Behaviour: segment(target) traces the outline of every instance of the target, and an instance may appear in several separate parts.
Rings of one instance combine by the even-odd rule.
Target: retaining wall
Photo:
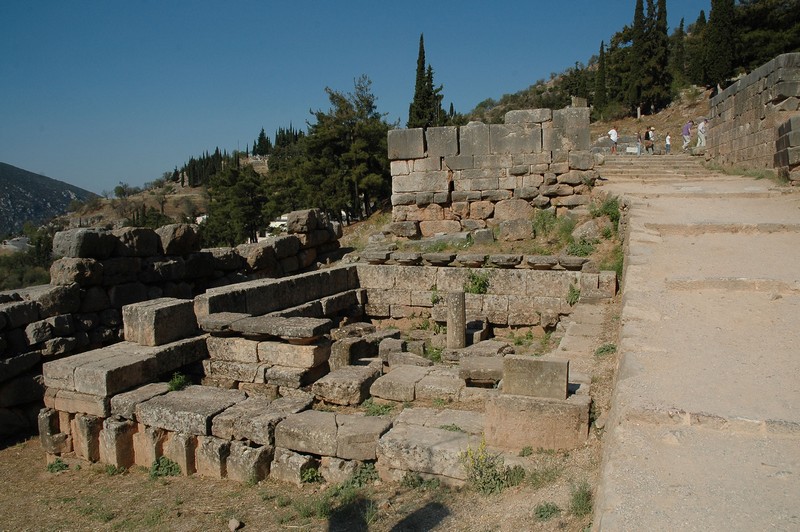
[[[780,55],[752,72],[712,98],[710,124],[707,142],[708,155],[723,166],[739,166],[747,168],[772,168],[795,181],[800,181],[800,124],[796,117],[800,117],[800,52]]]

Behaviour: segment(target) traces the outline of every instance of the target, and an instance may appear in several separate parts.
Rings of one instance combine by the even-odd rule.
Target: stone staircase
[[[714,173],[703,165],[704,159],[700,157],[682,154],[665,156],[655,155],[629,156],[631,155],[607,156],[603,165],[598,167],[601,180],[610,180],[615,182],[646,179],[650,181],[684,179],[707,178]]]

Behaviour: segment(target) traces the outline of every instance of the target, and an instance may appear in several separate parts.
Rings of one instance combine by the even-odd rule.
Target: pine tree
[[[686,42],[687,68],[687,76],[690,82],[699,85],[705,85],[708,78],[707,73],[707,65],[706,48],[705,44],[707,25],[705,13],[702,9],[697,20],[692,26],[690,26]]]
[[[417,64],[414,96],[409,108],[408,128],[426,128],[432,126],[444,125],[447,121],[447,116],[441,106],[443,99],[442,86],[436,87],[433,80],[433,70],[430,64],[426,66],[425,60],[424,39],[421,33],[420,38]]]
[[[644,12],[643,0],[637,0],[635,5],[634,18],[631,36],[631,44],[630,51],[631,55],[630,72],[627,82],[626,99],[628,105],[634,108],[638,108],[642,105],[643,75],[642,60],[647,52],[646,39],[646,20]]]
[[[711,8],[708,25],[708,34],[705,42],[706,46],[708,82],[713,86],[722,83],[733,73],[734,65],[734,57],[737,39],[734,16],[734,0],[711,0]]]
[[[685,41],[686,39],[684,18],[682,18],[679,25],[675,30],[670,38],[670,55],[669,68],[674,80],[682,87],[686,81],[686,62]]]
[[[652,0],[648,0],[647,31],[646,37],[647,45],[646,55],[642,61],[643,66],[642,71],[645,84],[642,89],[642,102],[653,111],[657,111],[667,106],[671,100],[671,87],[672,77],[668,68],[669,58],[669,41],[667,23],[666,0],[658,0],[658,8],[656,9]]]

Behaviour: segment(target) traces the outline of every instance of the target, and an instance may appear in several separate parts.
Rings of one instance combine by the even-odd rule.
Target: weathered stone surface
[[[100,460],[99,441],[99,436],[102,428],[103,418],[95,416],[83,414],[76,414],[71,423],[71,432],[73,443],[73,449],[77,457],[92,462],[96,462]]]
[[[509,355],[504,358],[504,368],[503,393],[517,395],[565,400],[567,396],[569,367],[569,360],[553,359],[538,359],[520,355]]]
[[[61,412],[78,413],[83,413],[104,418],[110,416],[110,410],[109,399],[105,397],[77,392],[69,390],[56,390],[54,399],[52,404],[54,408]]]
[[[232,388],[235,387],[235,382],[263,382],[264,366],[257,363],[246,363],[215,360],[203,361],[204,368],[207,376],[216,379],[231,379],[231,385],[226,387]]]
[[[323,341],[315,344],[301,345],[272,341],[258,342],[257,355],[259,361],[267,364],[301,368],[311,368],[319,365],[327,361],[330,356],[331,350],[331,344],[327,341]]]
[[[34,373],[26,373],[18,376],[4,382],[0,383],[0,408],[11,407],[40,401],[44,391],[41,381],[41,377]]]
[[[307,339],[316,338],[330,331],[333,326],[332,321],[328,319],[296,317],[288,318],[273,316],[259,316],[242,319],[232,324],[231,328],[236,331],[247,334],[264,334],[289,339]]]
[[[289,416],[277,425],[275,436],[276,447],[283,447],[294,451],[319,455],[336,456],[337,448],[337,432],[336,415],[331,412],[324,412],[308,410],[303,412]]]
[[[441,157],[456,156],[458,153],[458,128],[454,126],[447,126],[445,127],[430,127],[425,130],[425,136],[427,147],[427,153],[428,157],[440,158]]]
[[[156,233],[159,237],[161,241],[161,249],[165,255],[186,255],[200,249],[200,240],[196,225],[186,224],[169,224],[156,229]]]
[[[416,400],[415,389],[418,382],[429,373],[430,369],[425,367],[415,366],[399,366],[392,368],[392,371],[380,377],[374,382],[370,388],[370,395],[383,399],[402,402]]]
[[[80,287],[96,285],[101,284],[103,275],[102,268],[102,264],[98,261],[94,259],[65,257],[55,260],[51,265],[50,270],[51,284],[58,285],[69,285],[76,282]]]
[[[140,282],[134,282],[113,286],[108,290],[110,302],[112,307],[120,308],[126,305],[139,302],[144,301],[150,298],[150,294],[147,286]]]
[[[134,463],[133,435],[136,430],[136,424],[132,421],[113,418],[108,418],[103,421],[103,426],[99,436],[99,446],[100,462],[107,464],[112,465],[118,468],[130,468]]]
[[[356,322],[354,323],[350,323],[341,327],[331,331],[331,339],[335,341],[345,338],[361,337],[367,334],[375,332],[376,328],[373,324],[364,322]]]
[[[294,484],[299,486],[302,485],[302,481],[305,471],[315,469],[318,467],[317,461],[314,457],[294,452],[288,449],[277,447],[274,453],[274,459],[271,465],[270,476],[277,480]]]
[[[199,386],[190,386],[182,390],[171,392],[164,395],[158,396],[137,405],[135,411],[137,420],[145,425],[159,427],[174,432],[181,432],[198,435],[210,435],[211,418],[225,409],[246,399],[245,393],[237,390],[225,390]]]
[[[554,255],[529,255],[524,257],[525,262],[530,268],[534,269],[549,270],[558,264],[558,257]]]
[[[389,367],[393,369],[398,366],[410,366],[429,367],[433,365],[433,362],[429,359],[413,353],[397,351],[395,352],[389,352],[386,357],[385,360]]]
[[[459,364],[459,377],[466,382],[468,386],[474,383],[496,383],[503,379],[503,357],[473,357],[461,357]]]
[[[157,255],[160,251],[161,242],[159,237],[153,229],[137,227],[126,227],[112,230],[112,234],[117,238],[114,254],[118,256],[127,257],[145,257]]]
[[[141,345],[156,346],[165,344],[194,335],[197,331],[197,325],[192,301],[169,298],[162,298],[135,304],[127,305],[122,308],[125,340]]]
[[[351,460],[346,460],[333,457],[323,456],[320,461],[318,471],[322,475],[326,482],[332,485],[340,484],[345,482],[355,474],[362,462]]]
[[[37,351],[32,351],[8,358],[0,359],[0,383],[13,378],[33,367],[41,360],[41,354]]]
[[[328,372],[328,365],[324,363],[320,365],[312,368],[297,368],[282,366],[272,366],[265,371],[265,381],[270,384],[274,384],[283,387],[292,388],[296,389],[311,383],[317,380]]]
[[[196,473],[201,476],[209,478],[221,479],[227,477],[227,460],[230,453],[231,442],[223,439],[210,436],[198,436],[195,458]]]
[[[342,405],[358,405],[369,397],[369,390],[371,385],[380,374],[380,370],[369,366],[345,366],[330,373],[313,384],[312,391],[317,397],[327,402]]]
[[[460,128],[460,155],[464,156],[485,155],[489,154],[489,126],[479,122],[472,122]]]
[[[552,111],[549,109],[527,109],[525,110],[516,110],[508,111],[505,115],[505,123],[508,124],[531,123],[540,123],[552,120]]]
[[[121,393],[113,396],[110,400],[110,406],[112,415],[127,419],[136,420],[135,413],[137,405],[156,396],[166,394],[169,390],[169,384],[164,382],[146,384],[128,392]]]
[[[236,252],[245,260],[247,265],[251,271],[263,272],[264,274],[273,276],[278,273],[279,264],[275,252],[274,247],[267,242],[262,243],[243,244],[236,247]]]
[[[457,233],[461,231],[461,223],[455,220],[429,220],[429,221],[420,221],[420,231],[423,237],[433,236],[437,234]]]
[[[168,439],[169,433],[163,429],[137,424],[136,432],[132,436],[133,443],[134,457],[135,464],[149,469],[157,459],[164,455],[164,445]]]
[[[478,437],[463,433],[416,425],[401,424],[394,427],[380,438],[377,448],[378,470],[392,469],[432,474],[463,481],[467,478],[459,456],[470,448],[476,449],[481,441]]]
[[[395,426],[406,424],[449,430],[456,432],[462,432],[473,435],[481,435],[485,422],[485,417],[483,413],[469,410],[440,409],[421,407],[416,407],[403,410],[395,421]]]
[[[89,228],[79,228],[56,232],[53,238],[53,255],[57,257],[85,258],[104,259],[110,257],[117,243],[116,236],[104,230]]]
[[[206,341],[209,357],[213,360],[248,363],[256,364],[259,362],[258,353],[258,341],[237,337],[226,337],[208,336]]]
[[[518,451],[525,447],[552,449],[573,449],[584,444],[588,436],[589,422],[590,397],[586,395],[573,395],[567,401],[501,394],[487,399],[485,434],[487,444],[501,448]]]
[[[178,432],[173,433],[169,433],[163,445],[163,450],[164,456],[177,464],[180,468],[181,475],[187,476],[196,472],[195,460],[197,440],[197,436],[193,434],[189,434]]]
[[[376,449],[379,438],[391,428],[392,424],[391,420],[385,417],[336,414],[336,422],[338,427],[337,438],[337,449],[336,456],[343,459],[354,460],[376,460]]]
[[[275,452],[274,448],[266,445],[259,447],[251,447],[241,442],[235,441],[231,443],[226,466],[226,472],[229,479],[241,482],[259,482],[265,479],[269,473],[269,466]]]
[[[22,327],[39,319],[39,312],[37,304],[32,301],[19,301],[0,304],[0,314],[5,315],[6,324],[9,329],[13,328]]]
[[[434,368],[415,385],[415,397],[418,399],[444,399],[457,400],[460,391],[464,386],[464,382],[458,376],[458,370],[455,368]],[[389,373],[390,376],[395,370]]]
[[[212,435],[226,439],[246,439],[261,445],[274,445],[275,426],[289,415],[298,413],[310,408],[314,397],[310,394],[293,397],[282,397],[274,400],[252,397],[227,409],[213,418],[212,425]]]
[[[307,210],[300,210],[290,212],[287,217],[287,232],[291,234],[298,233],[310,233],[315,230],[320,226],[321,218],[321,211],[318,209],[309,209]]]
[[[421,158],[425,156],[424,145],[423,128],[415,128],[413,129],[393,129],[388,132],[388,160],[414,159]]]
[[[393,235],[406,238],[416,238],[420,235],[419,224],[415,221],[404,221],[400,222],[394,222],[388,225],[387,230]]]
[[[331,347],[331,352],[329,360],[330,369],[334,371],[350,365],[356,360],[360,358],[376,356],[377,352],[377,348],[373,343],[362,337],[352,337],[348,338],[344,338],[333,343]]]
[[[219,313],[197,316],[198,325],[203,331],[211,333],[225,333],[230,331],[232,324],[240,319],[250,317],[250,315],[245,313],[227,312],[219,312]]]

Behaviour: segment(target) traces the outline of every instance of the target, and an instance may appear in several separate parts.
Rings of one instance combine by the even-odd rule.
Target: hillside
[[[40,224],[66,212],[72,200],[85,201],[97,196],[91,192],[55,179],[33,173],[5,163],[0,163],[0,234],[15,234],[20,232],[25,222],[30,221],[36,224]]]

